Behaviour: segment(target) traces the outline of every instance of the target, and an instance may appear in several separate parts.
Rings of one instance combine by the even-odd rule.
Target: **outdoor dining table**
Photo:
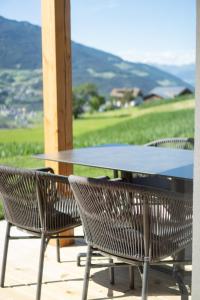
[[[110,146],[106,147],[102,146],[83,148],[61,151],[56,153],[42,154],[36,156],[38,159],[86,166],[113,170],[116,171],[121,171],[127,173],[137,173],[151,175],[157,175],[167,177],[175,178],[186,181],[193,181],[193,150],[187,150],[156,147],[151,147],[135,145],[123,145],[121,146]]]
[[[155,147],[150,147],[139,145],[103,145],[101,146],[91,147],[75,149],[54,153],[35,155],[36,158],[44,160],[86,166],[113,170],[115,172],[121,171],[123,176],[126,178],[131,179],[130,174],[136,173],[147,175],[153,175],[166,178],[172,178],[177,185],[181,182],[181,186],[187,188],[188,182],[190,187],[190,192],[192,192],[193,176],[193,150],[186,150],[169,148]],[[183,249],[176,258],[182,260],[185,255],[185,251]]]

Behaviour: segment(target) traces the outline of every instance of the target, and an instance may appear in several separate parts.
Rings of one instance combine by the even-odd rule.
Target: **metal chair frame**
[[[142,300],[146,300],[148,296],[148,287],[149,265],[178,264],[191,264],[191,261],[179,260],[162,261],[162,260],[179,252],[187,246],[192,241],[192,196],[149,187],[142,186],[120,182],[102,181],[90,178],[86,178],[74,176],[70,176],[69,181],[78,204],[88,246],[82,300],[86,300],[87,298],[90,270],[94,266],[91,262],[91,256],[95,248],[106,256],[114,257],[126,264],[133,266],[142,266]],[[117,264],[105,264],[110,267]],[[182,215],[179,214],[181,209]]]
[[[66,230],[74,228],[81,225],[80,217],[76,203],[68,181],[68,177],[53,174],[52,168],[44,168],[37,170],[18,169],[4,166],[0,166],[0,193],[2,197],[5,218],[7,222],[1,274],[0,286],[4,287],[9,240],[26,239],[41,239],[37,283],[36,300],[40,300],[41,296],[42,274],[43,274],[44,256],[46,248],[50,239],[57,239],[57,261],[60,262],[60,254],[59,239],[83,239],[83,236],[59,236],[60,233]],[[26,231],[30,236],[10,236],[10,230],[13,225]]]

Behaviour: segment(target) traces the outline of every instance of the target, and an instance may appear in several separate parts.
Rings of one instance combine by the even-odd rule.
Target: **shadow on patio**
[[[56,298],[60,300],[69,299],[81,299],[82,286],[83,282],[84,268],[76,266],[76,260],[78,253],[86,251],[86,246],[81,243],[61,249],[61,257],[62,263],[57,263],[56,258],[56,247],[48,245],[45,257],[43,282],[42,293],[42,299],[52,300]],[[39,249],[39,240],[20,240],[16,241],[11,241],[9,250],[6,277],[5,288],[0,290],[0,300],[9,300],[13,299],[18,300],[30,300],[35,299],[35,295],[37,272]],[[109,284],[108,273],[108,269],[92,269],[92,274],[89,287],[88,299],[98,300],[109,299],[132,299],[139,300],[141,297],[141,279],[138,271],[135,272],[135,290],[129,290],[129,284],[128,269],[123,267],[115,268],[115,278],[116,282],[114,286]],[[185,300],[190,299],[190,296],[185,295],[181,295],[176,281],[171,274],[167,274],[151,269],[149,289],[149,299],[170,300],[180,299]],[[190,279],[191,272],[188,266],[184,276],[184,281],[190,294]],[[0,221],[0,230],[1,236],[4,236],[5,230],[5,221]],[[0,242],[0,253],[2,253],[3,245],[3,239]],[[78,227],[76,234],[81,234],[81,229]]]

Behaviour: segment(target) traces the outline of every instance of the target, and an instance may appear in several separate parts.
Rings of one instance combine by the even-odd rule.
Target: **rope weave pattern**
[[[180,194],[153,188],[118,182],[104,181],[104,182],[93,179],[88,179],[74,176],[70,176],[69,180],[80,210],[81,217],[88,243],[102,251],[121,257],[143,261],[147,259],[150,261],[158,261],[162,258],[166,257],[180,250],[190,243],[192,238],[192,196]]]
[[[67,177],[52,174],[43,172],[29,170],[17,169],[8,167],[0,166],[0,192],[4,208],[5,218],[8,222],[21,228],[29,230],[38,233],[42,232],[48,235],[49,234],[56,233],[71,227],[79,226],[81,223],[77,205],[70,187]]]
[[[173,148],[189,150],[193,150],[194,148],[194,139],[192,138],[165,138],[167,139],[162,139],[151,142],[145,145],[147,146],[162,147],[169,148]]]
[[[187,190],[189,194],[189,192],[193,193],[193,187],[192,183],[188,182],[183,182],[182,180],[182,183],[178,188],[177,183],[178,183],[177,179],[169,178],[165,177],[161,177],[154,175],[149,175],[138,173],[133,173],[132,176],[133,182],[136,184],[152,186],[157,187],[161,187],[165,189],[176,190],[180,192],[182,190],[183,194]],[[193,150],[194,148],[194,138],[165,138],[167,139],[162,139],[150,142],[144,146],[171,148],[186,150]],[[179,182],[181,182],[180,179]]]

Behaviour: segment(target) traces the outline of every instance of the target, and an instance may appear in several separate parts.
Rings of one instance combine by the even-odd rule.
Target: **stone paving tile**
[[[62,300],[76,300],[81,299],[82,288],[84,272],[84,267],[76,267],[76,258],[78,253],[86,251],[86,245],[80,244],[67,247],[61,249],[61,263],[57,263],[56,258],[56,250],[54,246],[48,245],[45,257],[42,293],[42,300],[53,300],[57,299]],[[10,242],[6,275],[6,288],[0,289],[0,300],[31,300],[35,299],[36,283],[38,265],[39,245],[39,240],[15,240]],[[115,286],[110,285],[108,279],[108,271],[106,268],[92,269],[88,295],[88,300],[124,299],[139,300],[141,291],[141,281],[140,276],[137,270],[135,272],[135,289],[130,291],[129,286],[128,268],[119,267],[115,269]],[[185,300],[192,298],[185,295],[181,297],[180,292],[174,278],[168,274],[165,274],[151,269],[150,273],[149,296],[149,300]],[[190,268],[184,278],[189,291],[190,283]],[[4,237],[5,231],[5,223],[3,220],[0,224],[0,236]],[[2,260],[2,255],[4,238],[1,238],[0,243],[0,260]],[[16,230],[13,230],[14,233],[20,233]],[[80,234],[79,229],[77,234]]]

